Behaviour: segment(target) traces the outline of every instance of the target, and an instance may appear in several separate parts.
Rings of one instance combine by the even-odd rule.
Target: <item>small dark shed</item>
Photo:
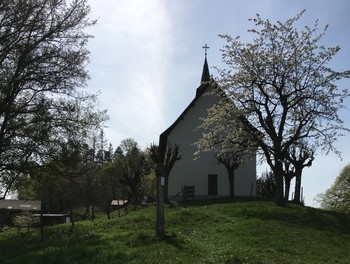
[[[14,224],[13,221],[16,216],[25,213],[33,214],[36,213],[40,213],[41,209],[41,201],[34,201],[14,200],[0,200],[0,225],[8,225],[10,226]]]
[[[120,209],[126,207],[128,204],[128,200],[112,200],[111,203],[112,211]]]
[[[42,217],[42,223],[44,226],[47,225],[53,225],[57,224],[70,223],[70,218],[68,214],[52,214],[46,213],[48,214],[34,214],[33,216],[38,218]]]

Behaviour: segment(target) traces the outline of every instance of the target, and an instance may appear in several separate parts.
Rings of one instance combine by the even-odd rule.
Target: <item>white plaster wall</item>
[[[197,149],[194,145],[201,135],[202,131],[195,131],[201,123],[200,117],[207,117],[207,109],[219,101],[217,96],[205,94],[197,100],[194,106],[187,113],[184,117],[171,132],[168,136],[168,144],[175,143],[179,144],[182,156],[181,160],[176,162],[169,176],[169,196],[173,196],[182,190],[183,185],[195,185],[195,196],[208,196],[208,174],[218,174],[218,196],[229,196],[229,183],[226,168],[215,159],[214,154],[209,152],[202,154],[199,159],[194,160],[194,153]],[[256,195],[255,189],[256,171],[256,158],[254,156],[237,170],[235,178],[235,194],[238,196],[251,196],[251,188],[253,191],[252,196]]]

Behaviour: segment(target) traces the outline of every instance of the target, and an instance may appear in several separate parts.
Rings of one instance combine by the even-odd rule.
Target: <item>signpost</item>
[[[156,170],[157,184],[157,196],[156,217],[156,235],[159,237],[164,237],[165,233],[164,232],[164,191],[165,177],[161,175],[163,175],[163,164],[159,163],[158,162]]]

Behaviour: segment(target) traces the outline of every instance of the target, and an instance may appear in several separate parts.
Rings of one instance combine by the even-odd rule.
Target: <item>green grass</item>
[[[256,201],[222,201],[212,202],[203,201],[190,203],[185,206],[176,204],[166,207],[166,238],[160,239],[155,237],[155,207],[151,206],[136,211],[132,211],[120,218],[101,219],[76,223],[74,230],[68,225],[45,227],[45,239],[41,242],[39,231],[34,229],[29,231],[12,229],[0,233],[0,263],[114,263],[249,263],[350,263],[350,217],[317,209],[291,205],[284,207],[276,207],[272,202]]]

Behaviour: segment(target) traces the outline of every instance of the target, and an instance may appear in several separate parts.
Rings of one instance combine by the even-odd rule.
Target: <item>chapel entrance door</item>
[[[208,177],[208,195],[212,196],[216,196],[217,194],[217,175],[215,174],[209,174]]]

